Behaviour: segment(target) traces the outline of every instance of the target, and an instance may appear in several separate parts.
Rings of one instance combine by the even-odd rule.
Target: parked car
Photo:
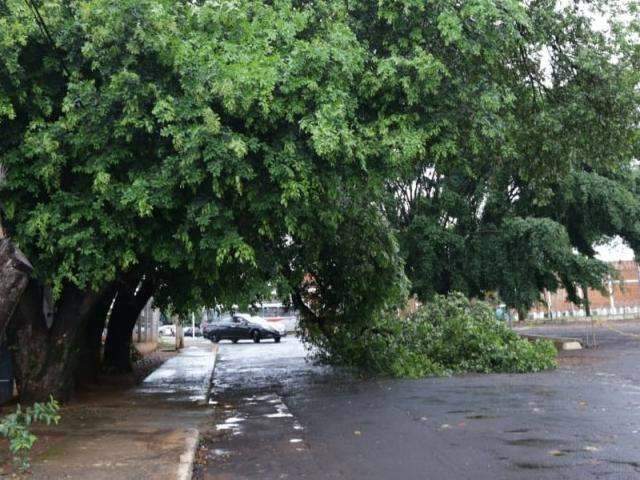
[[[233,343],[237,343],[240,339],[252,339],[255,343],[259,343],[263,339],[272,338],[276,343],[280,342],[281,336],[279,332],[274,328],[270,326],[257,323],[246,318],[246,315],[238,314],[223,317],[220,321],[205,325],[203,333],[204,337],[215,343],[225,339],[231,340]]]
[[[189,326],[184,328],[184,335],[190,337],[194,336],[193,335],[192,327]],[[202,333],[199,327],[196,326],[195,329],[195,336],[198,337],[202,336]]]
[[[158,331],[160,336],[175,336],[175,327],[172,325],[165,325],[160,327],[159,327]]]

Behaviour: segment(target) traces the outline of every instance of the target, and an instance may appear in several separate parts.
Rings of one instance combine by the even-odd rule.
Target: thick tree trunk
[[[79,348],[86,323],[103,298],[104,292],[86,292],[70,286],[64,288],[58,306],[51,329],[47,328],[42,309],[42,287],[32,280],[27,287],[8,330],[10,347],[12,351],[20,400],[24,402],[43,401],[51,395],[61,401],[69,400],[75,385],[75,373],[79,358]]]
[[[118,312],[114,311],[120,297],[116,301],[109,323],[105,345],[104,360],[103,366],[105,371],[111,373],[128,373],[132,371],[131,355],[132,335],[136,320],[138,316],[133,309],[127,311],[126,307],[122,307],[118,308]]]
[[[519,306],[518,308],[517,306],[518,320],[519,322],[523,322],[527,319],[528,311],[527,309],[521,306]]]
[[[109,372],[116,373],[127,373],[132,371],[131,353],[133,329],[141,312],[153,294],[155,284],[147,277],[139,285],[123,285],[118,291],[109,321],[104,354],[104,369]]]
[[[104,297],[96,306],[94,312],[87,321],[80,343],[80,347],[78,366],[75,377],[77,385],[85,385],[97,382],[99,373],[101,368],[102,348],[102,336],[106,323],[109,310],[113,302],[115,294],[115,288],[105,293]]]
[[[23,254],[13,244],[8,238],[0,238],[0,343],[1,343],[7,326],[12,316],[29,281],[29,276],[32,270],[32,266]]]

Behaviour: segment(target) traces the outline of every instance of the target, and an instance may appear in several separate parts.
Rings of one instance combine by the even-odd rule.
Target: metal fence
[[[628,306],[612,309],[604,308],[592,309],[592,315],[588,317],[583,309],[576,309],[573,311],[564,311],[558,312],[529,314],[527,321],[530,323],[561,323],[580,322],[603,321],[627,321],[640,319],[640,306]]]

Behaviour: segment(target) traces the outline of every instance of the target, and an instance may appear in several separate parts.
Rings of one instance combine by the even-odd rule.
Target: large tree
[[[620,209],[626,194],[624,167],[637,152],[637,47],[622,25],[605,35],[594,30],[579,1],[565,8],[554,1],[322,1],[318,2],[241,0],[227,3],[159,0],[7,1],[0,3],[0,163],[8,167],[7,183],[0,190],[6,229],[33,262],[35,280],[13,326],[23,392],[34,398],[53,392],[65,397],[72,387],[81,345],[93,345],[85,354],[93,357],[107,306],[114,301],[109,331],[109,363],[128,369],[122,357],[136,311],[151,291],[160,305],[177,309],[257,294],[271,280],[305,310],[308,328],[327,340],[343,325],[361,332],[380,311],[401,303],[407,285],[402,266],[422,297],[457,289],[478,297],[496,289],[511,306],[527,307],[544,287],[597,285],[604,271],[588,249],[603,236],[620,233],[632,242],[637,228],[616,220],[616,214],[636,221],[634,205]],[[619,186],[612,208],[599,210],[599,217],[576,220],[575,209],[598,201],[608,180]],[[50,290],[56,302],[53,323],[49,328],[40,314],[43,295]],[[42,349],[30,364],[29,348]]]
[[[346,23],[365,50],[350,93],[351,139],[363,164],[377,167],[367,173],[371,185],[383,174],[387,200],[372,195],[370,201],[379,205],[395,230],[412,292],[427,301],[435,294],[456,291],[482,298],[498,296],[522,315],[541,298],[541,291],[565,286],[572,302],[586,302],[579,293],[588,287],[603,288],[603,279],[610,273],[607,265],[595,259],[594,245],[619,234],[637,251],[640,237],[640,202],[637,196],[635,164],[639,151],[640,81],[637,8],[633,2],[484,1],[408,1],[349,2]],[[345,286],[316,277],[307,305],[323,306],[319,286],[328,283],[323,296],[330,301],[325,314],[335,318],[335,294]],[[325,273],[330,279],[336,255],[325,256]],[[355,322],[352,314],[341,317],[338,324]]]
[[[344,23],[345,5],[329,3],[318,9],[289,2],[264,3],[252,1],[224,4],[157,1],[20,2],[3,2],[1,22],[12,37],[2,44],[0,95],[3,116],[0,128],[0,162],[8,167],[7,181],[0,193],[8,229],[33,262],[35,281],[13,326],[20,389],[25,398],[38,398],[51,393],[65,398],[71,390],[83,346],[98,344],[95,340],[112,301],[107,358],[113,366],[128,369],[122,358],[138,308],[151,291],[161,305],[182,310],[196,301],[208,303],[261,291],[270,279],[280,281],[291,262],[291,244],[310,237],[315,226],[340,224],[344,202],[367,197],[381,182],[368,186],[367,165],[354,144],[352,96],[356,74],[362,71],[364,50]],[[43,295],[50,290],[55,303],[52,326],[40,315]],[[30,355],[30,345],[38,346],[39,355]],[[94,358],[96,346],[83,354]]]
[[[379,119],[382,154],[398,158],[398,174],[389,180],[388,216],[397,229],[413,292],[423,299],[455,290],[480,298],[497,293],[504,302],[524,313],[540,298],[540,291],[565,286],[572,301],[581,302],[577,287],[601,287],[608,267],[594,258],[594,245],[619,234],[638,252],[640,233],[640,205],[634,183],[634,159],[638,158],[640,109],[637,31],[639,18],[632,2],[474,1],[459,3],[446,1],[363,4],[361,36],[371,44],[379,77],[371,82],[377,87],[375,99],[387,113]]]

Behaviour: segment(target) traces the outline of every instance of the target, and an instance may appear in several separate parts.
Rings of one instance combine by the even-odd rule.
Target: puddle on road
[[[236,423],[241,422],[245,420],[245,418],[241,417],[231,417],[227,419],[226,418],[225,423]]]
[[[215,425],[216,431],[224,432],[228,432],[234,436],[243,434],[244,429],[240,425],[244,423],[247,429],[251,429],[251,417],[264,417],[270,419],[277,419],[292,418],[293,415],[283,401],[281,396],[274,394],[253,395],[243,397],[238,405],[224,402],[220,405],[216,401],[218,411],[229,416],[222,422]],[[302,426],[298,421],[294,421],[292,425],[293,430],[299,432],[303,430]],[[254,413],[246,413],[243,407],[248,407]],[[298,439],[294,438],[290,443],[297,443]],[[273,411],[269,413],[263,413],[265,409]],[[237,409],[240,409],[243,413],[239,413]]]
[[[232,452],[230,450],[221,448],[216,448],[212,450],[212,452],[214,455],[223,457],[230,456]]]
[[[218,474],[249,472],[245,478],[277,478],[264,475],[264,466],[274,462],[273,458],[286,458],[296,461],[309,453],[309,447],[304,436],[304,428],[289,410],[281,395],[274,393],[266,394],[262,392],[252,394],[245,392],[244,396],[230,397],[222,396],[218,398],[219,404],[214,410],[215,432],[205,439],[200,451],[208,468],[212,469]],[[248,463],[239,459],[251,458]],[[241,478],[234,475],[227,478]]]
[[[226,424],[217,424],[216,426],[216,430],[219,431],[229,430],[232,434],[237,435],[241,434],[240,427],[238,424],[228,424],[224,423]]]
[[[615,460],[612,460],[608,459],[604,461],[608,462],[606,463],[612,464],[631,467],[634,469],[639,470],[640,468],[640,461]]]
[[[293,415],[289,413],[285,412],[279,412],[275,413],[268,413],[264,415],[265,417],[270,418],[289,418],[293,417]]]
[[[288,408],[283,402],[281,397],[275,394],[270,396],[264,396],[264,401],[270,404],[275,408],[276,412],[274,413],[265,414],[262,416],[269,418],[289,418],[293,417]]]
[[[243,416],[233,416],[225,419],[224,423],[216,424],[216,431],[230,431],[234,435],[241,435],[241,430],[240,423],[246,420]]]
[[[592,452],[596,452],[600,450],[600,448],[594,446],[588,445],[582,448],[583,451]]]
[[[560,444],[565,443],[563,440],[557,439],[531,438],[525,438],[523,439],[509,440],[505,442],[509,445],[515,446],[536,447],[543,447],[556,446]]]
[[[576,450],[566,449],[561,449],[557,450],[552,450],[548,451],[549,455],[557,457],[561,457],[574,453],[576,453]]]
[[[264,415],[265,417],[270,418],[289,418],[294,416],[290,413],[282,411],[278,411],[277,413],[267,414]]]
[[[564,468],[564,465],[556,465],[539,463],[531,462],[517,462],[513,464],[518,468],[526,470],[530,470],[549,469]]]

